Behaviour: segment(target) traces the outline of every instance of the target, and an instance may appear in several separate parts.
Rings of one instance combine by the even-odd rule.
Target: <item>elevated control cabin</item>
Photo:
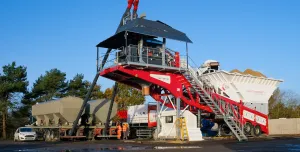
[[[162,22],[158,21],[154,21],[143,19],[136,19],[129,21],[118,30],[117,34],[114,35],[98,44],[97,47],[108,48],[116,50],[110,53],[110,57],[105,66],[106,68],[113,65],[117,64],[125,64],[144,67],[162,69],[174,71],[180,71],[180,57],[179,52],[176,52],[171,49],[167,48],[166,43],[166,39],[170,39],[191,43],[191,40],[183,33],[177,30]],[[158,40],[159,37],[163,40]]]

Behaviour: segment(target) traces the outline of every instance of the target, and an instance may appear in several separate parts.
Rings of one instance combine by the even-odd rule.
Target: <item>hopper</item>
[[[97,99],[99,100],[95,100],[89,101],[87,106],[89,110],[90,111],[86,111],[87,109],[86,107],[85,112],[85,113],[89,113],[91,117],[90,117],[94,123],[98,124],[100,123],[104,124],[106,121],[109,109],[110,103],[111,100],[109,99]],[[117,113],[117,105],[118,104],[114,103],[111,114],[110,119],[112,119]]]
[[[76,118],[83,101],[81,98],[73,97],[67,97],[56,100],[50,101],[43,103],[39,103],[35,105],[32,106],[32,116],[37,119],[36,123],[38,126],[43,125],[49,126],[50,125],[55,125],[55,126],[59,124],[64,125],[72,124]]]
[[[279,80],[271,78],[258,77],[250,75],[246,75],[238,73],[231,73],[222,70],[204,74],[201,76],[205,81],[205,79],[209,80],[210,84],[214,87],[217,93],[229,98],[237,102],[243,101],[244,105],[252,109],[256,110],[265,114],[268,114],[268,101],[272,94],[282,81],[283,80]]]

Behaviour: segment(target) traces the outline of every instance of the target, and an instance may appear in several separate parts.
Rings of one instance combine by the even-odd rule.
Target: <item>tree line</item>
[[[31,113],[31,106],[37,103],[50,101],[53,100],[68,96],[75,96],[84,99],[91,85],[90,81],[84,79],[84,74],[77,74],[70,80],[66,80],[66,73],[55,68],[45,72],[45,73],[37,78],[33,83],[32,88],[28,89],[29,83],[27,79],[27,67],[18,65],[14,61],[12,63],[2,66],[2,73],[0,69],[0,116],[2,120],[0,124],[2,126],[0,130],[2,139],[5,139],[12,136],[16,128],[30,123]],[[135,89],[123,84],[118,84],[118,94],[115,99],[118,104],[119,109],[123,109],[130,105],[137,104],[141,104],[146,100],[139,90]],[[93,90],[90,99],[92,100],[104,98],[112,99],[113,88],[108,88],[103,92],[100,85],[97,84]]]
[[[288,118],[300,118],[300,96],[294,92],[290,90],[287,91],[285,90],[276,89],[271,97],[270,96],[269,103],[269,119]]]

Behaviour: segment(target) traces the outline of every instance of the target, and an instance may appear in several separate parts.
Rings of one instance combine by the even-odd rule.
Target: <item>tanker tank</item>
[[[76,118],[83,103],[83,99],[76,97],[72,97],[68,96],[70,97],[66,97],[42,103],[38,103],[32,106],[32,116],[37,120],[36,123],[37,126],[68,126],[72,125]],[[84,114],[89,114],[89,123],[93,122],[92,125],[105,123],[107,116],[111,100],[105,99],[100,99],[94,100],[88,102],[86,107],[84,110]],[[117,113],[117,104],[114,104],[110,118],[113,118]],[[81,118],[82,121],[84,119],[84,115]],[[78,123],[81,124],[81,121]]]
[[[32,106],[32,116],[37,119],[36,124],[38,126],[51,126],[66,125],[70,125],[74,122],[83,102],[84,101],[80,98],[74,97],[65,97],[63,98],[46,102],[42,103],[38,103]]]
[[[87,105],[84,111],[84,114],[88,114],[89,112],[89,124],[103,125],[106,121],[110,105],[110,99],[100,99],[96,100],[88,101]],[[117,107],[118,107],[116,103],[114,103],[111,114],[110,119],[112,119],[117,113]]]

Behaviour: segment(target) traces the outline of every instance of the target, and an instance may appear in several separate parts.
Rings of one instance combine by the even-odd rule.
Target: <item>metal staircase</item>
[[[231,130],[232,132],[239,141],[243,141],[248,139],[244,133],[243,130],[243,126],[241,122],[239,121],[241,117],[240,117],[238,112],[234,112],[233,104],[229,106],[228,110],[222,110],[221,107],[222,106],[221,101],[214,100],[212,97],[212,85],[207,81],[201,80],[201,78],[197,76],[196,71],[191,68],[189,68],[184,74],[185,77],[189,82],[192,86],[192,87],[199,95],[204,102],[209,106],[216,116],[216,117],[223,118],[226,123]]]

